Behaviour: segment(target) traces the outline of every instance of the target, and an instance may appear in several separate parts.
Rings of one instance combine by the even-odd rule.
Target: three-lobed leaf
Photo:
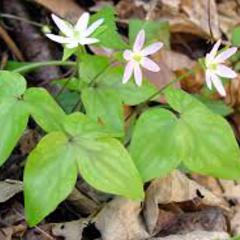
[[[119,141],[114,139],[99,125],[81,113],[76,113],[66,117],[63,126],[65,133],[59,132],[53,132],[44,137],[30,155],[29,155],[24,174],[24,190],[26,214],[28,222],[32,226],[40,222],[46,216],[56,208],[58,204],[66,198],[73,188],[77,175],[77,169],[86,181],[91,185],[99,190],[123,196],[134,199],[142,199],[144,194],[141,178],[130,156],[127,151]]]

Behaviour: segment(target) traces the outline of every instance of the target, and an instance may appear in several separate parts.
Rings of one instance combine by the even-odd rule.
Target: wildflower
[[[216,44],[213,47],[210,53],[207,54],[205,59],[206,73],[207,74],[205,74],[207,87],[211,90],[213,85],[221,96],[226,96],[226,92],[220,78],[221,77],[233,79],[238,75],[232,69],[228,67],[223,64],[227,59],[236,53],[237,49],[236,47],[233,47],[226,50],[218,54],[218,50],[221,44],[221,40],[218,40]]]
[[[160,67],[153,61],[149,58],[147,56],[155,53],[162,48],[163,44],[162,42],[156,42],[142,49],[144,45],[145,41],[145,31],[141,30],[138,34],[135,41],[133,48],[133,50],[125,50],[123,54],[124,59],[128,62],[126,66],[123,78],[123,83],[127,83],[133,74],[134,75],[135,81],[138,86],[141,86],[142,80],[142,72],[141,67],[153,72],[157,72],[160,71]]]
[[[91,24],[88,28],[88,25],[90,14],[86,12],[81,15],[75,26],[65,21],[53,14],[52,13],[52,18],[55,23],[64,36],[61,36],[53,34],[46,34],[46,36],[52,40],[61,44],[65,44],[67,48],[74,48],[78,46],[79,44],[82,45],[86,45],[93,44],[99,42],[99,40],[95,38],[91,38],[90,36],[104,21],[104,19],[100,19]]]

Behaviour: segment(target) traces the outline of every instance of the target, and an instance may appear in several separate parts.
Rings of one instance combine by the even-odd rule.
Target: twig
[[[8,34],[6,30],[0,25],[0,36],[4,41],[16,57],[18,60],[23,61],[24,61],[24,58],[21,52],[12,39]]]

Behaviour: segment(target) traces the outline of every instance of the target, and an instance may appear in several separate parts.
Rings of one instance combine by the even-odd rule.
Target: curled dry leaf
[[[5,202],[11,198],[16,194],[22,191],[23,187],[22,182],[20,181],[11,180],[7,180],[5,181],[1,181],[0,184],[0,203],[1,203]]]
[[[120,198],[116,198],[107,204],[98,215],[96,218],[96,226],[101,233],[103,240],[141,240],[145,239],[150,236],[146,231],[140,216],[141,206],[140,202],[128,200]]]
[[[217,240],[225,240],[229,239],[229,235],[225,232],[215,232],[199,231],[195,231],[193,232],[181,235],[174,235],[165,237],[155,238],[149,239],[152,240]]]
[[[239,205],[235,207],[234,211],[234,215],[230,222],[231,226],[232,234],[233,232],[234,236],[236,236],[240,235],[240,207]]]
[[[164,178],[158,179],[152,182],[148,188],[146,192],[146,199],[145,203],[144,214],[149,233],[153,233],[154,229],[155,229],[158,217],[159,211],[158,205],[160,204],[177,203],[192,200],[199,199],[200,197],[202,203],[208,206],[217,206],[221,207],[226,208],[224,203],[222,199],[217,197],[205,188],[197,183],[195,181],[191,180],[182,173],[176,170],[166,177]]]

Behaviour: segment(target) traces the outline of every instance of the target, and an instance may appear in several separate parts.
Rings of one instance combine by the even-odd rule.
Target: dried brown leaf
[[[98,215],[96,219],[96,226],[101,233],[103,240],[140,240],[145,239],[149,236],[145,229],[145,228],[139,214],[141,210],[141,204],[140,202],[128,200],[120,198],[116,198],[105,206],[102,210]]]
[[[13,180],[7,180],[5,181],[1,181],[0,184],[0,203],[6,202],[8,200],[18,193],[22,191],[23,187],[22,182]]]
[[[205,188],[197,183],[195,181],[191,180],[182,173],[176,170],[166,177],[164,178],[158,179],[152,182],[148,188],[146,192],[146,199],[145,203],[144,214],[148,229],[149,233],[153,233],[157,222],[159,211],[158,205],[161,204],[176,203],[181,202],[198,199],[200,198],[202,203],[209,206],[218,206],[225,207],[224,203],[222,199],[217,197]]]

